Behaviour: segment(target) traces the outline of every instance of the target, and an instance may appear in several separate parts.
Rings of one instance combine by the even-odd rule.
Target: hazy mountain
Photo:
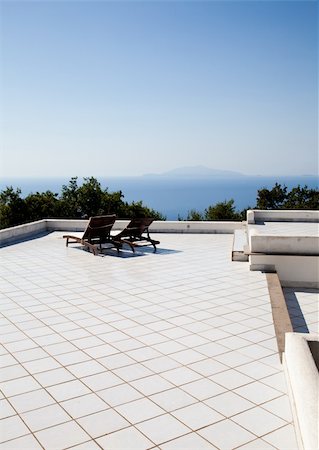
[[[198,165],[200,166],[190,166],[177,168],[169,171],[158,174],[145,174],[144,177],[159,177],[182,178],[212,178],[210,177],[219,178],[244,177],[245,175],[241,173],[227,170],[222,170],[214,169]]]

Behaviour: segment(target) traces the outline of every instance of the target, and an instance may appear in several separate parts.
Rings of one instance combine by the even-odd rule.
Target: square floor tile
[[[205,427],[212,424],[224,419],[224,416],[223,416],[209,407],[202,403],[196,403],[173,412],[172,411],[172,415],[178,419],[184,424],[193,430],[196,430],[200,428]]]
[[[206,377],[210,376],[228,369],[228,367],[223,364],[222,364],[215,360],[209,358],[192,364],[188,366],[191,369],[197,372]]]
[[[28,434],[23,436],[6,442],[2,444],[0,444],[0,450],[19,450],[17,449],[24,450],[41,450],[43,449],[35,438],[30,434]]]
[[[248,400],[256,404],[260,404],[274,399],[281,396],[282,393],[265,385],[262,383],[257,381],[244,386],[238,388],[233,391]]]
[[[174,388],[159,393],[154,395],[150,396],[150,399],[157,404],[166,411],[172,411],[186,406],[199,401],[179,388]]]
[[[80,380],[91,389],[94,391],[98,391],[107,388],[115,386],[123,383],[123,381],[118,377],[111,372],[106,372],[106,371],[101,373],[85,377]]]
[[[113,432],[129,426],[129,422],[126,421],[122,416],[112,409],[107,410],[103,411],[93,414],[77,419],[77,421],[81,426],[91,437],[96,438]]]
[[[218,448],[225,450],[232,450],[237,447],[256,438],[253,434],[227,419],[202,429],[198,431],[198,435],[199,434],[210,442]]]
[[[292,422],[293,418],[292,419],[292,414],[290,402],[289,398],[286,394],[282,396],[269,402],[262,404],[263,409],[265,409],[270,412],[288,422]]]
[[[155,373],[159,373],[163,372],[179,367],[180,365],[179,363],[168,356],[163,356],[161,357],[152,359],[144,362],[143,365],[147,367]]]
[[[186,365],[205,359],[206,359],[206,356],[199,352],[192,349],[186,349],[188,350],[184,350],[171,354],[171,358],[175,360],[181,364]]]
[[[153,372],[146,367],[144,362],[142,366],[142,364],[138,363],[135,364],[116,369],[115,368],[113,372],[125,381],[127,382],[143,378],[149,376],[153,374]]]
[[[52,369],[56,369],[61,367],[61,365],[51,357],[47,357],[49,358],[44,358],[37,360],[23,363],[23,365],[31,374],[35,374],[41,372],[47,371]]]
[[[29,375],[27,371],[24,369],[22,365],[18,364],[14,365],[13,365],[6,367],[0,369],[0,382],[8,381],[25,376]]]
[[[261,408],[254,408],[249,410],[232,417],[232,420],[253,433],[257,436],[260,437],[281,427],[285,425],[286,422]]]
[[[91,360],[82,362],[76,364],[68,365],[67,368],[75,377],[79,378],[91,375],[105,371],[105,367],[97,362],[98,361]]]
[[[142,379],[136,380],[131,382],[132,387],[133,386],[142,393],[147,396],[172,388],[174,385],[158,375],[151,375],[153,376],[146,377]]]
[[[226,391],[225,388],[214,382],[206,378],[204,378],[181,386],[181,390],[182,389],[197,399],[202,401]]]
[[[3,419],[11,416],[16,415],[16,411],[15,411],[7,400],[3,399],[1,400],[0,401],[0,419]]]
[[[39,389],[41,390],[36,390],[28,393],[17,395],[10,398],[10,402],[19,414],[28,411],[40,408],[55,403],[54,399],[43,389]]]
[[[96,444],[94,440],[91,439],[91,440],[78,445],[72,447],[72,450],[100,450],[100,446]]]
[[[252,361],[252,358],[248,356],[244,355],[238,351],[231,351],[226,353],[218,355],[214,359],[221,363],[230,367],[230,368],[234,368],[250,362]]]
[[[297,450],[299,449],[296,439],[295,430],[293,425],[288,425],[277,430],[264,436],[263,439],[276,448],[282,449]]]
[[[29,434],[29,430],[18,415],[14,415],[16,416],[9,417],[1,420],[0,427],[0,442],[4,442],[24,435]]]
[[[106,403],[112,407],[138,399],[142,397],[142,394],[128,384],[123,384],[103,390],[99,391],[98,394]]]
[[[99,363],[103,365],[106,368],[110,370],[116,369],[122,367],[130,365],[135,363],[135,360],[123,353],[118,353],[113,355],[112,355],[98,359]]]
[[[31,430],[33,432],[46,428],[70,421],[71,417],[57,404],[52,405],[48,406],[38,409],[21,414],[21,417],[23,420]]]
[[[97,441],[101,447],[105,449],[116,450],[145,450],[154,447],[154,444],[135,428],[134,427],[130,427],[119,431],[112,433],[101,438],[97,439]]]
[[[50,386],[69,381],[74,379],[74,376],[64,368],[57,368],[59,369],[55,369],[35,374],[34,376],[39,383],[43,386],[46,387]]]
[[[74,351],[59,355],[55,355],[55,359],[61,363],[59,364],[66,366],[82,362],[91,360],[90,356],[80,350],[76,350],[78,351]]]
[[[201,437],[194,432],[172,440],[164,444],[161,444],[161,450],[218,450],[217,448]]]
[[[134,424],[156,417],[165,413],[161,408],[147,398],[144,398],[124,404],[117,407],[115,409],[131,423]]]
[[[264,384],[279,391],[283,393],[287,393],[287,386],[285,376],[283,372],[282,371],[280,372],[275,374],[264,378],[260,381]]]
[[[242,446],[238,447],[238,450],[276,450],[278,449],[274,447],[266,442],[261,438],[257,438],[256,440],[252,441],[247,444],[245,444]],[[293,449],[291,450],[295,450],[297,449]],[[290,446],[289,449],[290,450]]]
[[[48,387],[47,390],[58,402],[66,400],[84,395],[90,393],[90,391],[87,386],[83,384],[80,380],[74,380],[67,382]]]
[[[25,376],[25,377],[18,378],[13,380],[6,381],[1,384],[1,389],[5,396],[9,397],[11,396],[20,394],[36,390],[41,388],[41,386],[33,377],[29,376]]]
[[[257,380],[261,379],[274,374],[278,372],[276,369],[259,361],[253,361],[253,362],[243,365],[237,368],[238,371]]]
[[[176,419],[170,415],[167,414],[162,416],[149,420],[143,422],[135,426],[145,435],[145,436],[153,442],[158,445],[188,433],[191,430]]]
[[[127,354],[129,357],[138,362],[142,362],[151,359],[162,356],[162,354],[158,351],[150,347],[144,347],[139,349],[128,351]]]
[[[41,431],[35,433],[35,436],[46,450],[51,450],[64,449],[89,440],[90,436],[86,433],[83,430],[76,422],[72,421],[66,423],[45,429]]]
[[[222,414],[226,417],[230,417],[241,412],[254,407],[255,405],[251,402],[230,391],[226,392],[211,398],[205,401],[205,403],[214,409]]]
[[[254,381],[253,379],[241,373],[236,370],[231,369],[223,372],[221,372],[210,377],[208,378],[211,380],[219,384],[229,390],[248,384]]]
[[[161,376],[170,382],[177,386],[183,385],[183,384],[200,379],[202,376],[196,372],[186,367],[179,367],[165,372],[161,374]]]
[[[18,352],[16,352],[12,355],[21,363],[39,359],[48,357],[48,353],[47,353],[42,349],[38,347],[38,348],[31,349]]]
[[[95,394],[90,394],[84,395],[68,400],[64,401],[60,403],[62,407],[66,410],[71,417],[75,419],[84,416],[98,412],[109,408],[109,406],[100,398]]]

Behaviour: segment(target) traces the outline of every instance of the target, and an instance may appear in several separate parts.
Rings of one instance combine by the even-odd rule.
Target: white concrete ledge
[[[298,443],[301,450],[318,450],[319,446],[318,435],[319,376],[318,369],[315,363],[314,358],[309,346],[309,342],[316,346],[319,345],[319,339],[318,335],[297,333],[286,333],[285,351],[283,359],[285,371],[291,403],[294,419]]]
[[[6,245],[20,240],[27,239],[47,231],[47,225],[45,220],[41,220],[39,221],[33,222],[1,230],[0,231],[0,245]]]
[[[247,246],[248,242],[247,241],[247,234],[245,229],[234,230],[233,246],[232,251],[232,261],[240,261],[247,262],[249,259],[248,255],[245,253]]]
[[[277,271],[281,283],[283,287],[299,287],[312,288],[316,289],[319,288],[319,282],[318,278],[319,268],[319,256],[285,255],[275,255],[253,254],[249,254],[250,271]]]
[[[234,230],[243,228],[242,222],[230,222],[222,221],[224,222],[194,221],[154,221],[150,227],[150,232],[163,233],[226,233],[233,234]],[[47,226],[49,230],[74,231],[83,231],[87,223],[87,220],[75,220],[53,219],[47,219]],[[112,230],[122,230],[129,222],[129,220],[116,220]]]
[[[255,230],[249,230],[249,247],[251,253],[282,254],[307,255],[319,255],[319,236],[286,236],[278,235],[260,234]]]
[[[270,222],[274,221],[279,222],[319,222],[319,211],[311,210],[258,210],[255,209],[247,211],[247,224],[254,224],[260,222]]]
[[[0,230],[0,245],[7,245],[23,239],[31,238],[37,234],[45,232],[57,231],[76,232],[83,232],[88,221],[85,219],[70,220],[66,219],[44,219],[39,221]],[[209,233],[232,234],[237,229],[242,229],[244,223],[240,222],[230,222],[226,221],[220,222],[198,221],[154,221],[150,228],[150,232],[163,233]],[[115,230],[122,230],[129,222],[129,220],[117,220],[112,228]]]

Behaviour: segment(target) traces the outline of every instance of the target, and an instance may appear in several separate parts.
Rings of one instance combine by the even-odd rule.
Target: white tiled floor
[[[126,250],[120,258],[112,249],[97,258],[75,246],[66,249],[61,233],[56,233],[1,249],[1,307],[0,322],[3,343],[0,348],[1,386],[1,449],[115,449],[127,450],[136,449],[189,450],[210,449],[297,449],[283,373],[277,353],[265,274],[249,271],[247,263],[231,262],[232,235],[198,235],[160,234],[157,254],[145,248],[134,254]],[[286,290],[286,295],[296,316],[298,312],[295,301],[297,297],[309,330],[315,330],[317,309],[314,298],[317,293]]]

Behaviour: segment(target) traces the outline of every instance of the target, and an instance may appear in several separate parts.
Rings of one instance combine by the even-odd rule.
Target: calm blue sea
[[[176,220],[179,216],[184,219],[192,208],[202,212],[209,206],[218,202],[234,198],[236,209],[240,210],[247,207],[254,207],[256,203],[257,191],[264,187],[269,189],[273,187],[276,182],[284,184],[290,189],[300,184],[302,186],[306,185],[310,188],[318,188],[318,178],[313,176],[287,177],[254,177],[246,176],[232,179],[216,178],[191,179],[160,177],[123,177],[97,178],[103,188],[108,188],[109,192],[121,190],[124,195],[124,200],[129,202],[142,200],[144,204],[164,214],[168,220]],[[68,184],[69,178],[21,179],[7,179],[0,180],[0,189],[3,190],[7,185],[22,189],[22,195],[25,196],[32,192],[42,192],[48,190],[59,193],[63,184]],[[82,184],[82,179],[78,178],[78,184]]]

